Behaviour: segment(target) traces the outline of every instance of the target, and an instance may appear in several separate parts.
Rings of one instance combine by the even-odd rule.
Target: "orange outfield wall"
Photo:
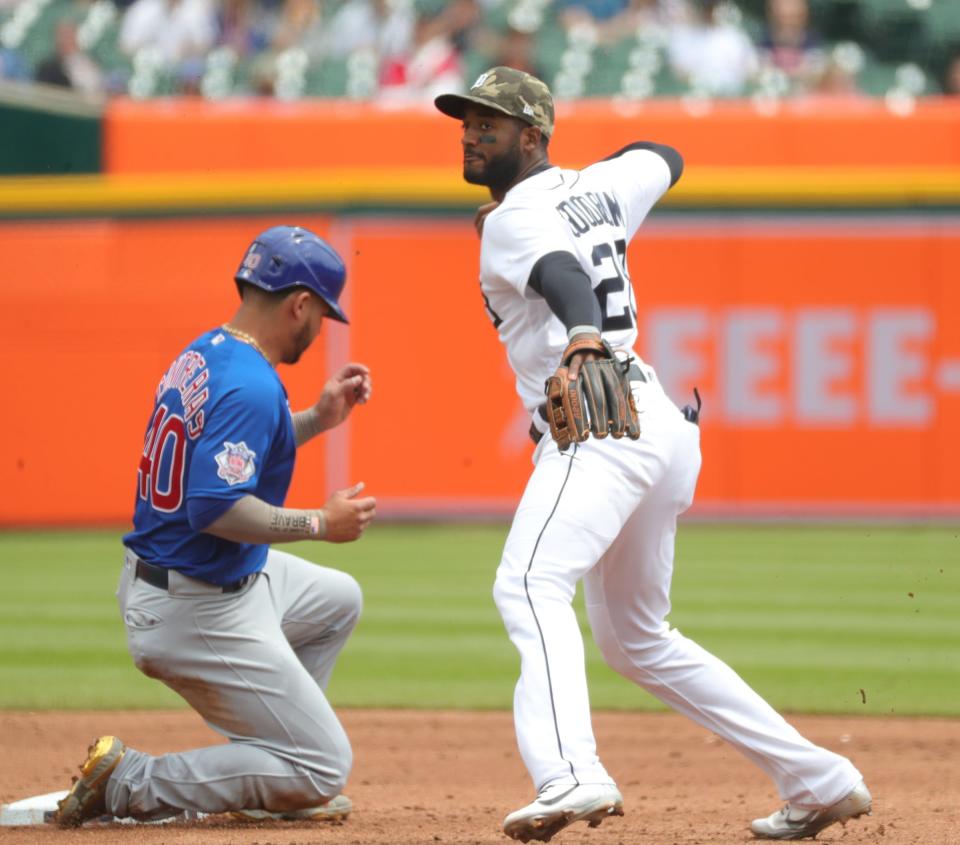
[[[954,167],[960,165],[960,105],[955,98],[921,100],[908,116],[895,114],[876,98],[786,101],[771,114],[760,113],[749,101],[725,102],[691,108],[672,100],[618,105],[605,101],[564,102],[557,105],[556,132],[551,144],[551,158],[570,166],[582,166],[635,140],[651,140],[672,145],[683,153],[688,166],[774,167],[781,166],[875,167],[886,166]],[[104,120],[104,170],[113,174],[180,172],[203,174],[265,170],[299,170],[329,167],[457,167],[460,161],[459,132],[455,121],[440,114],[432,106],[396,108],[354,102],[304,101],[293,103],[265,100],[211,102],[185,99],[158,103],[116,99],[109,103]]]
[[[888,221],[823,218],[744,222],[686,218],[677,223],[652,219],[633,243],[629,258],[639,304],[640,349],[678,402],[687,402],[694,384],[704,396],[703,438],[704,466],[695,507],[702,513],[922,513],[960,515],[960,287],[960,224],[946,220]],[[125,521],[132,507],[135,475],[153,389],[173,357],[193,336],[230,317],[236,302],[231,275],[251,237],[280,218],[6,224],[0,227],[3,255],[43,256],[12,268],[17,280],[0,292],[0,345],[7,365],[0,372],[0,391],[7,398],[0,449],[0,523],[7,525]],[[299,459],[290,504],[318,505],[332,489],[363,479],[388,514],[510,513],[530,468],[526,425],[502,351],[482,308],[476,280],[478,246],[467,217],[446,222],[300,216],[295,221],[328,237],[348,260],[347,327],[331,324],[298,366],[280,370],[296,409],[312,401],[331,367],[350,358],[367,362],[375,375],[374,399],[340,429],[305,448]]]

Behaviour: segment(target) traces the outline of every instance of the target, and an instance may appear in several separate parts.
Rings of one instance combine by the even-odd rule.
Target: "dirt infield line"
[[[294,823],[242,824],[216,817],[199,822],[151,827],[116,825],[65,831],[47,828],[3,828],[2,843],[99,843],[286,845],[333,843],[340,845],[433,845],[437,843],[506,845],[499,826],[504,815],[532,798],[532,790],[515,747],[510,714],[499,712],[458,712],[351,710],[340,714],[355,746],[355,767],[347,790],[356,809],[345,825]],[[600,713],[594,720],[601,755],[624,793],[626,817],[607,821],[594,831],[581,824],[562,833],[553,841],[562,845],[738,845],[752,840],[747,828],[750,819],[774,811],[780,802],[765,776],[719,739],[674,714]],[[860,845],[952,845],[960,841],[960,721],[904,718],[803,717],[790,720],[813,741],[849,755],[864,773],[876,799],[873,817],[822,832],[818,841]],[[157,755],[221,741],[190,711],[0,713],[0,802],[67,788],[93,736],[115,733],[131,745]]]

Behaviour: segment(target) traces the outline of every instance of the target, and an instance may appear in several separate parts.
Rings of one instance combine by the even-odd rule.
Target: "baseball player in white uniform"
[[[654,204],[680,177],[684,161],[675,149],[655,143],[637,142],[578,172],[550,164],[547,149],[554,127],[554,107],[545,83],[511,67],[496,67],[482,74],[465,95],[445,94],[435,100],[438,110],[462,121],[463,178],[489,187],[493,201],[478,212],[477,227],[481,234],[480,280],[483,299],[515,373],[518,393],[532,420],[534,468],[514,518],[496,576],[494,599],[522,662],[513,705],[519,749],[538,793],[533,802],[506,816],[502,829],[513,839],[546,841],[573,821],[585,820],[592,826],[623,811],[621,793],[598,757],[591,724],[582,640],[572,604],[577,582],[583,580],[586,607],[594,637],[609,666],[734,746],[771,776],[787,806],[750,824],[755,837],[796,840],[870,811],[871,797],[858,770],[847,759],[805,740],[729,667],[667,624],[677,518],[691,503],[700,467],[698,411],[678,409],[662,390],[653,369],[632,351],[637,338],[636,308],[625,249]],[[569,358],[569,378],[575,381],[585,361],[597,359],[602,340],[623,360],[630,358],[629,381],[641,428],[639,439],[590,437],[564,449],[552,438],[544,409],[544,382]]]

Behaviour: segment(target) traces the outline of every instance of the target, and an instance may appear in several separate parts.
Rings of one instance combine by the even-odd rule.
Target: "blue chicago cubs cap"
[[[235,276],[235,280],[250,283],[270,293],[298,286],[306,288],[320,297],[331,310],[330,317],[344,323],[349,321],[337,302],[345,283],[346,272],[344,263],[338,254],[326,241],[307,229],[293,226],[275,226],[261,233],[251,244]]]

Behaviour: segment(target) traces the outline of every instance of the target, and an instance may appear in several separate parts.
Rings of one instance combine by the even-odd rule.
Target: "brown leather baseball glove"
[[[562,452],[574,442],[582,442],[591,434],[599,440],[611,434],[616,439],[626,436],[635,440],[641,435],[636,408],[628,379],[629,362],[617,358],[608,344],[596,336],[576,337],[565,349],[557,370],[547,380],[545,386],[547,418],[553,438]],[[569,379],[569,364],[575,353],[591,349],[603,357],[583,361],[577,379]]]

